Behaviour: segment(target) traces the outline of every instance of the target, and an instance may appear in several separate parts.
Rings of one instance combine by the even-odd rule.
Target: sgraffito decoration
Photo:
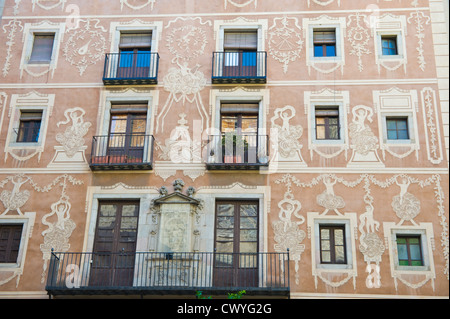
[[[298,19],[294,17],[292,18],[285,16],[282,18],[275,18],[274,23],[269,29],[269,54],[276,60],[282,63],[284,73],[287,73],[288,69],[289,63],[301,58],[301,52],[303,48],[303,41],[301,37],[301,28],[298,22]]]
[[[211,26],[211,21],[203,22],[198,18],[179,18],[170,22],[166,28],[168,28],[175,24],[167,36],[167,45],[170,51],[174,56],[171,62],[177,66],[169,69],[168,73],[163,80],[165,90],[170,93],[166,101],[158,115],[156,121],[156,132],[164,132],[164,122],[174,103],[181,103],[184,105],[188,103],[195,105],[201,118],[202,126],[202,130],[209,127],[209,115],[203,103],[200,93],[206,85],[207,81],[204,73],[199,70],[200,64],[193,65],[192,60],[196,59],[204,54],[207,43],[207,34],[203,27],[205,25]]]
[[[68,109],[64,112],[65,120],[57,123],[57,126],[69,124],[71,121],[71,126],[68,126],[64,132],[65,133],[59,133],[56,135],[56,139],[63,147],[66,153],[69,158],[73,157],[85,144],[84,136],[87,134],[89,128],[92,124],[89,122],[84,122],[84,118],[85,112],[82,108],[77,107]]]
[[[358,59],[358,68],[361,73],[364,68],[362,58],[363,54],[369,55],[372,53],[368,48],[369,42],[371,37],[369,29],[367,27],[369,23],[366,15],[358,13],[348,16],[347,29],[347,38],[351,46],[350,55],[355,55]]]
[[[69,37],[63,49],[63,54],[67,62],[74,66],[78,69],[80,76],[83,75],[89,65],[93,65],[104,58],[104,54],[106,50],[106,39],[104,35],[106,29],[99,25],[99,19],[89,20],[80,19],[76,28],[65,31],[68,33]]]
[[[449,243],[448,222],[445,217],[444,196],[440,175],[435,175],[422,179],[402,174],[397,174],[383,180],[369,174],[362,174],[351,180],[347,180],[332,174],[323,174],[313,178],[309,181],[302,181],[291,174],[285,174],[274,183],[286,185],[287,189],[283,200],[278,203],[279,211],[278,219],[271,223],[274,230],[274,248],[279,251],[289,248],[292,256],[297,256],[296,259],[292,258],[296,263],[300,260],[299,255],[292,254],[296,251],[301,254],[304,249],[301,225],[305,223],[303,216],[299,213],[302,208],[302,191],[298,192],[291,188],[310,189],[317,190],[316,204],[322,207],[323,212],[307,212],[308,237],[313,245],[318,236],[314,224],[314,220],[321,220],[325,223],[334,220],[341,222],[350,221],[348,234],[351,246],[359,239],[359,245],[351,249],[359,248],[359,252],[364,256],[364,261],[367,265],[366,271],[378,268],[382,261],[382,256],[387,251],[386,244],[395,239],[389,229],[397,229],[406,231],[419,230],[426,232],[428,244],[428,266],[421,270],[417,270],[413,276],[394,267],[392,254],[396,254],[395,247],[390,247],[391,274],[397,290],[398,281],[413,289],[418,289],[430,281],[433,288],[435,276],[434,264],[431,250],[435,250],[433,230],[432,224],[428,222],[417,222],[413,220],[420,214],[421,203],[417,193],[431,187],[434,190],[437,216],[440,220],[441,230],[440,239],[443,257],[446,261],[442,271],[449,279]],[[314,266],[315,255],[312,255],[312,270],[316,280],[316,289],[318,288],[317,279],[321,279],[327,286],[337,288],[343,285],[353,278],[354,289],[356,289],[357,266],[355,255],[345,269],[328,269]],[[392,220],[384,219],[383,223],[384,231],[384,236],[380,235],[381,222],[377,219],[377,215],[389,208],[376,206],[376,199],[372,192],[374,188],[388,189],[393,195],[391,204]],[[351,189],[353,206],[357,187],[362,187],[361,198],[364,208],[357,213],[343,213],[342,210],[345,206],[345,198],[336,194],[334,189],[336,184]],[[339,280],[332,280],[326,276],[332,273]],[[379,272],[377,280],[382,281]],[[303,201],[310,203],[309,197]],[[298,277],[296,267],[296,285]],[[398,193],[394,194],[397,186]],[[359,231],[360,237],[355,235]],[[293,194],[298,194],[295,199]],[[384,286],[380,284],[377,288]]]
[[[134,10],[140,10],[150,5],[151,9],[152,10],[153,10],[156,0],[120,0],[121,8],[122,11],[125,5],[130,8]]]
[[[256,8],[258,4],[258,0],[224,0],[224,5],[226,10],[228,3],[236,7],[241,8],[246,7],[246,6],[251,4],[254,3],[255,7]]]
[[[51,204],[51,212],[43,216],[41,221],[43,225],[49,227],[43,231],[44,243],[40,245],[44,260],[43,271],[41,277],[41,283],[45,282],[47,271],[47,265],[51,255],[51,250],[65,252],[70,248],[69,239],[76,226],[74,222],[70,217],[70,212],[71,206],[67,192],[67,188],[69,184],[76,185],[82,185],[84,182],[66,174],[62,175],[56,178],[50,183],[44,186],[39,186],[31,177],[24,174],[18,174],[6,178],[0,182],[0,188],[3,188],[10,183],[14,184],[12,190],[4,189],[0,195],[0,199],[5,209],[4,213],[0,213],[0,218],[10,216],[10,212],[15,211],[17,216],[22,217],[28,213],[22,212],[23,208],[27,203],[31,195],[30,189],[22,189],[26,185],[30,185],[33,190],[39,193],[48,193],[59,185],[62,188],[60,197],[55,203]],[[16,274],[21,276],[21,273]]]

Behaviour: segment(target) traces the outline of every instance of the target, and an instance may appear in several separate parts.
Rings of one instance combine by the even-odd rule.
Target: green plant
[[[196,291],[196,298],[199,299],[212,299],[212,297],[211,296],[205,297],[207,296],[203,296],[203,292],[201,291]]]
[[[240,135],[235,134],[237,133],[231,132],[226,132],[222,137],[222,144],[223,146],[228,145],[232,140],[233,146],[234,147],[239,148],[243,146],[245,148],[243,149],[248,149],[248,142]]]
[[[241,290],[243,291],[240,291],[236,293],[228,293],[228,299],[241,299],[242,295],[243,295],[247,292],[245,290]]]

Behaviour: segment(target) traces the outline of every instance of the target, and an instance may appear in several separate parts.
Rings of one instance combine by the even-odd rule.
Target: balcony
[[[159,53],[146,53],[140,52],[136,53],[128,52],[122,53],[107,53],[105,59],[103,81],[105,85],[137,85],[150,84],[152,85],[157,84],[158,80],[157,80],[159,64]]]
[[[236,135],[233,133],[223,133],[221,134],[208,136],[208,156],[206,165],[208,170],[259,170],[261,167],[269,166],[269,140],[267,135],[258,135],[253,133],[247,133]]]
[[[174,253],[153,252],[113,253],[52,253],[47,276],[46,290],[50,296],[67,295],[176,295],[195,296],[195,291],[202,291],[204,295],[225,295],[229,292],[245,290],[247,295],[258,295],[288,297],[290,292],[289,269],[289,253],[222,253],[200,252]]]
[[[212,71],[212,84],[265,84],[267,81],[267,52],[213,52]]]
[[[90,162],[90,167],[92,171],[99,170],[152,170],[153,158],[154,137],[150,135],[136,134],[116,134],[118,133],[104,136],[93,136],[92,147]]]

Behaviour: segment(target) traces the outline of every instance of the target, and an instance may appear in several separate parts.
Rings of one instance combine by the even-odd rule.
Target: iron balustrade
[[[159,65],[159,54],[154,52],[122,52],[120,53],[106,53],[105,60],[103,82],[108,85],[129,84],[157,84],[158,71]]]
[[[269,139],[267,135],[259,135],[255,133],[243,133],[239,134],[231,133],[223,133],[218,135],[212,135],[208,136],[207,165],[209,169],[217,169],[233,167],[239,167],[247,169],[252,168],[256,169],[262,166],[267,166],[269,163]]]
[[[107,135],[93,137],[90,164],[91,169],[112,169],[116,168],[121,169],[151,169],[153,162],[154,137],[152,135],[136,134],[128,134],[114,133]]]
[[[49,295],[126,294],[130,295],[159,294],[186,294],[195,295],[196,291],[213,294],[223,294],[234,291],[245,290],[249,295],[258,294],[287,296],[290,290],[289,269],[289,252],[253,253],[182,252],[121,252],[117,253],[67,252],[52,252],[49,265],[46,289]],[[254,274],[248,276],[250,270]]]
[[[267,52],[262,51],[254,52],[213,52],[212,71],[212,82],[216,84],[225,83],[266,83],[267,79]]]

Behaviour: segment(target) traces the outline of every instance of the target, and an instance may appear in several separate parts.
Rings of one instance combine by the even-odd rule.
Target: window
[[[390,140],[409,140],[408,118],[406,117],[387,117],[386,119],[387,135],[387,139]]]
[[[316,140],[339,140],[340,138],[339,133],[340,129],[339,120],[339,107],[330,107],[324,108],[320,107],[316,107],[315,112]]]
[[[319,30],[315,29],[313,32],[314,52],[314,57],[336,57],[336,33],[335,29],[331,30]]]
[[[121,33],[119,47],[119,64],[118,77],[146,77],[148,76],[151,63],[151,51],[152,33],[148,32],[149,33]]]
[[[397,235],[397,240],[398,260],[399,266],[424,266],[422,255],[421,240],[421,236],[419,235],[403,236]]]
[[[20,242],[22,235],[22,231],[23,225],[18,225],[8,224],[6,225],[0,225],[0,263],[17,263],[18,254],[19,252]]]
[[[345,225],[320,225],[319,227],[320,235],[320,255],[322,264],[347,264],[345,238]]]
[[[38,143],[42,119],[42,111],[21,111],[21,115],[20,119],[19,128],[17,134],[17,142],[32,143]]]
[[[257,40],[258,38],[256,30],[252,31],[224,31],[224,65],[225,67],[224,72],[228,75],[233,75],[250,76],[256,74],[257,58]]]
[[[31,63],[50,63],[52,56],[53,48],[54,44],[55,34],[34,34],[34,39],[33,46],[31,54],[29,61]]]
[[[397,40],[397,36],[381,36],[382,48],[382,55],[390,55],[390,56],[394,55],[398,55]]]

